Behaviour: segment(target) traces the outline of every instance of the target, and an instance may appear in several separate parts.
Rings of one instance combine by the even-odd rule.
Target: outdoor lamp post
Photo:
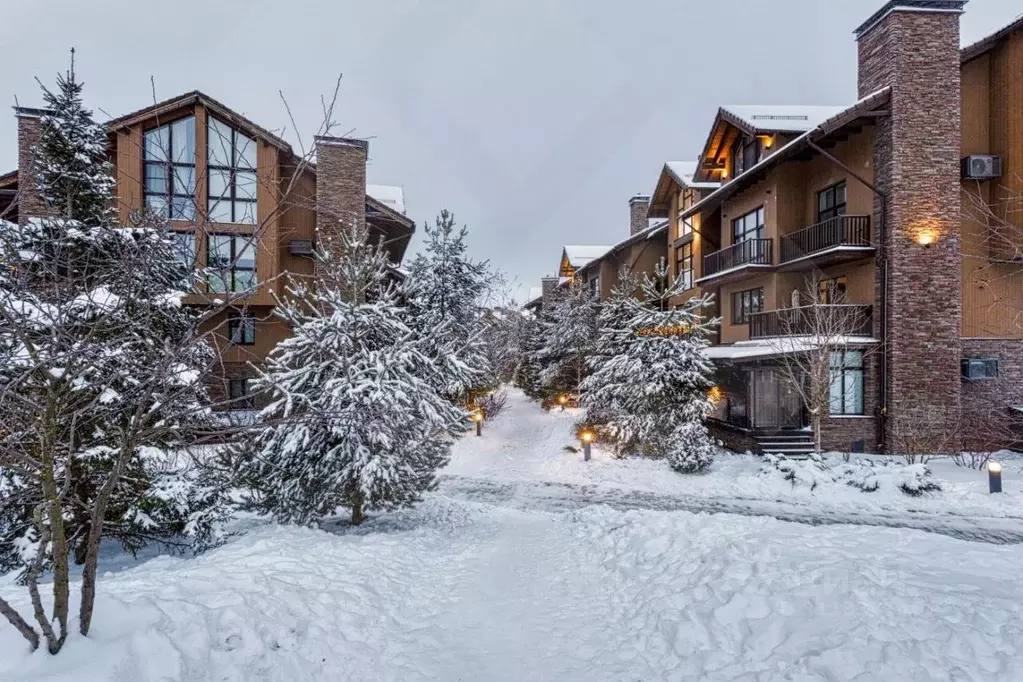
[[[557,401],[561,407],[561,409],[563,412],[568,401],[568,396],[565,394],[558,394]]]
[[[987,465],[989,476],[989,492],[992,494],[1002,492],[1002,479],[1001,481],[1002,466],[999,462],[989,461]]]
[[[476,425],[476,436],[478,437],[482,435],[482,429],[483,415],[479,412],[475,412],[471,415],[471,419]]]
[[[591,458],[591,444],[594,439],[595,435],[591,430],[585,430],[578,435],[583,444],[584,461],[589,461]]]

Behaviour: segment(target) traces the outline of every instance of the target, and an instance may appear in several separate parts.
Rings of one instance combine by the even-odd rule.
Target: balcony
[[[818,267],[861,258],[873,252],[874,248],[870,240],[870,215],[843,215],[806,227],[795,232],[781,237],[780,244],[780,270],[795,270],[803,268]]]
[[[842,336],[873,337],[872,306],[857,304],[820,304],[755,313],[750,318],[750,340],[769,338],[802,336],[819,337],[826,340]]]
[[[750,270],[770,269],[773,265],[773,239],[749,239],[712,253],[704,257],[703,276],[696,282],[700,284],[713,280],[718,284],[728,280],[738,278]]]

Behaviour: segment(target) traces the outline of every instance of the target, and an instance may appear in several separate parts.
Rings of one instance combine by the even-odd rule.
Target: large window
[[[250,289],[256,284],[256,271],[254,237],[250,235],[234,235],[212,234],[208,236],[208,257],[207,264],[210,272],[207,278],[211,292],[242,292]]]
[[[818,223],[846,214],[846,183],[842,182],[818,192]]]
[[[257,184],[256,169],[257,141],[210,116],[208,120],[207,142],[208,152],[208,219],[212,222],[254,224],[256,220],[256,190]]]
[[[844,351],[830,353],[829,379],[830,383],[830,405],[829,412],[833,415],[862,415],[864,411],[864,374],[863,355],[862,351]]]
[[[686,290],[693,288],[694,284],[693,257],[693,244],[690,242],[682,245],[677,251],[678,265],[678,277],[682,284],[683,289]]]
[[[153,213],[174,220],[193,220],[195,215],[196,158],[195,117],[187,117],[162,126],[145,131],[143,144],[144,190],[146,204]]]
[[[818,285],[818,302],[822,304],[841,304],[846,302],[847,284],[847,278],[844,276],[829,279],[821,280]]]
[[[764,207],[760,207],[732,221],[733,233],[733,244],[737,244],[743,241],[755,239],[763,239],[764,235],[765,227],[764,223],[765,213]]]
[[[761,157],[761,144],[758,138],[752,137],[744,137],[736,142],[733,152],[733,176],[736,176],[751,168],[759,162]]]
[[[255,344],[256,329],[256,321],[254,317],[246,312],[240,311],[231,313],[228,322],[228,333],[230,342],[235,345],[251,345]]]
[[[763,287],[759,288],[732,293],[732,323],[735,325],[748,324],[752,314],[763,311],[763,294],[764,292]]]
[[[197,260],[196,239],[194,233],[174,233],[175,251],[178,259],[184,264],[190,267],[194,266]]]

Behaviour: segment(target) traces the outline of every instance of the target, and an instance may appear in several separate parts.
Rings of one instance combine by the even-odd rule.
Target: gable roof
[[[168,99],[113,119],[106,123],[108,130],[115,131],[119,129],[147,119],[170,113],[177,109],[190,105],[201,103],[226,122],[240,127],[288,153],[293,153],[289,143],[273,133],[227,107],[218,101],[198,90],[194,90]]]
[[[666,235],[669,224],[668,220],[662,220],[649,227],[630,236],[611,247],[608,247],[605,253],[598,257],[591,260],[581,267],[577,269],[580,272],[585,272],[627,247],[644,240],[653,239]]]
[[[767,171],[800,154],[812,150],[809,142],[822,139],[863,118],[880,107],[887,105],[891,96],[891,87],[885,87],[847,107],[820,123],[814,128],[799,135],[773,153],[761,159],[758,163],[732,179],[682,213],[681,218],[687,218],[702,211],[715,208],[723,202],[760,180]]]
[[[992,34],[964,48],[960,52],[961,62],[964,63],[983,55],[995,48],[1001,41],[1016,31],[1023,30],[1023,15],[1021,15],[1006,26]]]
[[[728,121],[750,135],[778,132],[805,132],[812,129],[825,120],[837,114],[846,107],[840,106],[796,105],[727,105],[720,108],[719,117]]]
[[[591,261],[599,258],[608,252],[613,247],[605,245],[565,245],[563,248],[563,259],[567,260],[573,269],[578,269],[583,267]]]
[[[694,177],[699,167],[699,161],[667,161],[663,167],[650,201],[648,212],[648,218],[654,219],[668,217],[674,186],[686,189],[715,190],[721,185],[717,182],[695,181]]]

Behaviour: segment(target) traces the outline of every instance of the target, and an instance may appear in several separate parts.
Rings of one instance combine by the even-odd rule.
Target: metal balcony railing
[[[755,313],[750,316],[750,339],[780,337],[804,336],[819,337],[826,339],[841,336],[860,336],[869,337],[873,335],[872,306],[857,304],[817,304]]]
[[[844,215],[826,220],[781,237],[780,242],[780,260],[782,264],[839,246],[871,246],[870,237],[870,215]]]
[[[773,265],[773,239],[748,239],[705,256],[704,261],[703,277],[708,277],[730,269],[746,265]]]

